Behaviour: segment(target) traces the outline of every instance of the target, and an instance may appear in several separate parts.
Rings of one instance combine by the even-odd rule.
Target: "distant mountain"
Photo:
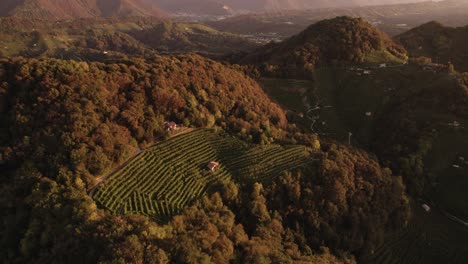
[[[161,8],[170,13],[186,13],[190,14],[211,15],[227,15],[233,12],[232,8],[226,2],[222,0],[146,0],[151,1]]]
[[[388,36],[360,18],[340,17],[332,19],[324,20],[312,25],[302,32],[280,43],[271,43],[263,47],[241,59],[241,64],[251,64],[256,65],[259,70],[267,74],[284,77],[302,77],[313,71],[315,67],[320,65],[353,64],[357,64],[365,62],[374,63],[397,61],[402,63],[406,58],[406,51],[392,40]]]
[[[468,26],[462,27],[447,27],[437,22],[429,22],[400,35],[396,37],[405,47],[413,57],[423,56],[432,58],[434,62],[446,63],[450,62],[454,64],[455,68],[462,71],[468,71]]]
[[[235,13],[250,12],[268,12],[288,10],[296,10],[313,9],[335,7],[348,7],[370,5],[393,4],[412,2],[422,2],[422,0],[388,0],[384,1],[376,0],[300,0],[2,0],[0,3],[0,16],[11,16],[24,18],[43,19],[64,19],[117,16],[160,16],[165,13],[174,14],[178,14],[182,13],[200,15],[215,15],[219,16],[228,15]]]
[[[238,35],[220,32],[210,27],[196,23],[177,23],[169,21],[165,21],[158,24],[153,27],[129,33],[133,38],[159,52],[167,52],[171,53],[178,52],[199,52],[206,55],[215,54],[223,54],[244,51],[249,51],[259,46],[254,43]]]
[[[397,4],[415,2],[422,2],[427,0],[384,0],[386,1],[378,0],[224,0],[225,3],[235,9],[238,9],[252,11],[272,11],[276,10],[297,9],[302,9],[306,8],[310,9],[314,8],[335,7],[348,7],[355,6],[374,5],[393,4]]]
[[[9,16],[22,18],[41,19],[58,20],[80,18],[102,17],[119,16],[163,16],[163,12],[153,4],[147,0],[2,0],[0,3],[0,16]]]

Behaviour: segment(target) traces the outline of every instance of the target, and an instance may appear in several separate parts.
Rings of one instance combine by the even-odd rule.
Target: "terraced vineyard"
[[[419,205],[413,204],[414,215],[407,228],[398,233],[387,238],[385,244],[379,248],[371,255],[364,258],[361,262],[365,264],[425,264],[454,263],[465,264],[468,258],[468,229],[460,224],[453,222],[448,219],[440,212],[435,210],[430,213],[424,212]]]
[[[251,147],[241,141],[230,136],[206,129],[202,129],[181,135],[153,147],[143,152],[122,168],[115,173],[97,189],[94,198],[100,205],[115,213],[135,213],[147,215],[163,221],[178,213],[184,208],[211,190],[218,184],[223,182],[230,178],[263,182],[268,181],[282,172],[305,164],[310,161],[308,152],[304,146],[289,146],[285,147],[277,145],[259,146]],[[216,161],[221,164],[215,172],[208,171],[207,164],[211,161]]]

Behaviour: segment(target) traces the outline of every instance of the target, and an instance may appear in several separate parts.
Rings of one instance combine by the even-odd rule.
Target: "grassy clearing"
[[[364,62],[365,64],[369,63],[370,64],[381,64],[379,63],[385,62],[388,64],[401,64],[405,62],[407,58],[402,59],[395,56],[389,52],[385,50],[381,51],[376,51],[369,54],[364,58]]]
[[[301,166],[310,161],[308,151],[303,146],[285,146],[273,145],[252,147],[235,138],[206,129],[202,129],[181,135],[162,143],[158,144],[142,153],[113,175],[97,189],[94,198],[100,205],[115,213],[135,213],[147,215],[163,221],[178,213],[184,208],[229,179],[240,181],[244,183],[251,181],[268,182],[286,170]],[[220,167],[213,173],[207,169],[207,164],[211,161],[216,161],[220,163]]]

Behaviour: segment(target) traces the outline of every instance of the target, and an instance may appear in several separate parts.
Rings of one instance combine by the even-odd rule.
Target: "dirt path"
[[[110,173],[104,176],[98,177],[96,179],[96,184],[92,187],[90,188],[89,193],[90,197],[92,198],[97,188],[111,176],[113,175],[122,168],[127,165],[130,161],[134,160],[137,156],[143,152],[141,149],[138,149],[136,153],[132,155],[129,159],[120,165],[116,168]]]
[[[452,221],[456,222],[457,223],[466,226],[464,227],[468,227],[468,222],[466,222],[463,220],[455,216],[444,211],[444,215]]]
[[[194,128],[183,128],[183,129],[177,132],[170,135],[170,139],[171,138],[185,134],[191,132],[195,130]],[[155,145],[154,143],[153,145]]]

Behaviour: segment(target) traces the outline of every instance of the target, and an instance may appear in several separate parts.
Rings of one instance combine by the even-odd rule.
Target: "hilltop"
[[[433,21],[410,30],[396,37],[396,39],[403,44],[412,57],[416,57],[423,56],[431,58],[433,62],[442,63],[447,63],[451,62],[457,70],[468,71],[468,26],[460,27],[448,27]]]
[[[0,2],[0,16],[8,16],[31,19],[52,20],[60,20],[82,18],[100,17],[121,16],[164,16],[163,12],[153,4],[144,0],[25,0],[8,0]]]
[[[251,64],[256,65],[257,69],[264,73],[280,76],[304,76],[314,70],[316,66],[369,63],[394,62],[403,62],[406,58],[406,51],[392,40],[388,36],[360,18],[340,17],[332,19],[324,20],[312,25],[302,32],[280,43],[271,43],[261,48],[241,59],[241,64]]]

